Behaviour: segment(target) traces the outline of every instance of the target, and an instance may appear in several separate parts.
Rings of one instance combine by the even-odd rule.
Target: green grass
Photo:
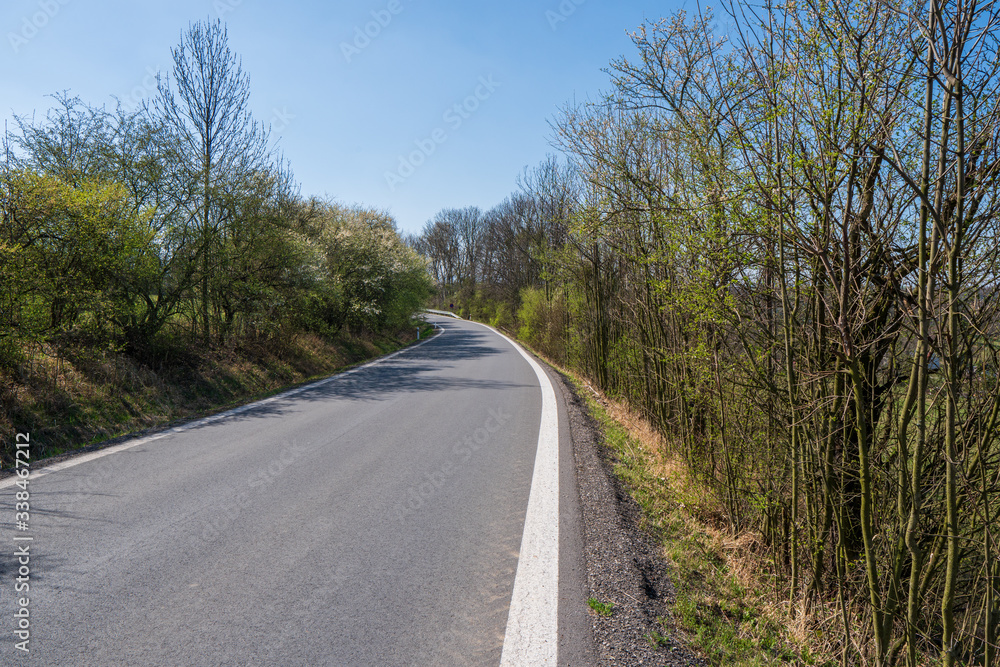
[[[647,641],[654,647],[661,647],[670,646],[671,642],[669,636],[665,635],[658,631],[654,630],[646,635]],[[658,619],[662,627],[667,627],[667,620],[662,618]]]
[[[614,608],[614,603],[604,603],[595,598],[592,597],[588,599],[588,604],[592,610],[593,610],[600,616],[605,617],[609,617],[613,614]]]

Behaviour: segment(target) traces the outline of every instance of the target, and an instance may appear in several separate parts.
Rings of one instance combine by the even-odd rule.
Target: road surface
[[[108,454],[47,473],[36,467],[30,486],[30,526],[20,532],[15,522],[16,488],[8,478],[0,486],[3,557],[0,561],[1,664],[74,665],[499,665],[503,652],[539,438],[542,390],[534,369],[510,343],[485,326],[433,316],[442,334],[392,358],[298,392],[124,446]],[[579,543],[570,445],[560,432],[560,497],[559,664],[585,664],[588,622],[580,609]],[[17,648],[16,630],[25,623],[23,609],[28,609],[29,654]],[[15,590],[24,559],[28,561],[27,592]]]

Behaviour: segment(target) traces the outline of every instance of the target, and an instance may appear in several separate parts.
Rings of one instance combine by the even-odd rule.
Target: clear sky
[[[175,0],[168,2],[141,2],[134,0],[4,0],[0,5],[0,116],[9,120],[13,114],[44,116],[52,101],[45,96],[65,90],[91,104],[113,106],[115,95],[131,106],[155,90],[155,72],[171,68],[170,51],[190,21],[222,18],[228,26],[230,43],[251,79],[251,104],[258,119],[268,122],[306,195],[329,196],[345,203],[361,203],[389,209],[403,231],[417,231],[439,208],[475,205],[488,209],[514,190],[517,174],[551,154],[549,122],[565,103],[595,98],[610,85],[604,69],[612,58],[634,53],[627,33],[645,21],[672,13],[681,3],[631,0],[513,0],[501,1],[369,0],[265,2],[261,0]]]

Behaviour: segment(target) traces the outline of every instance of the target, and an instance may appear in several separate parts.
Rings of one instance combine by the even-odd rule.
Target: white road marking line
[[[31,480],[70,468],[162,439],[172,434],[182,432],[207,425],[322,386],[341,378],[382,363],[434,340],[444,331],[439,327],[438,334],[421,342],[354,368],[306,385],[248,404],[158,433],[127,441],[120,444],[69,459],[65,461],[36,469],[32,469]],[[20,479],[16,474],[0,482],[0,489],[11,487]]]
[[[501,667],[512,666],[557,665],[558,635],[559,457],[558,416],[555,392],[547,375],[540,365],[515,342],[497,331],[529,362],[537,377],[542,391],[542,407],[536,456],[522,539],[501,659]]]

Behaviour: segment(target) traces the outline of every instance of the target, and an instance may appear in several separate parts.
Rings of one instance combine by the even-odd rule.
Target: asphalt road
[[[511,345],[489,329],[470,323],[434,317],[444,333],[387,361],[222,418],[167,432],[153,440],[38,477],[30,483],[30,529],[19,532],[14,524],[16,486],[0,487],[0,642],[0,664],[75,665],[498,665],[501,658],[539,435],[541,392],[535,372]],[[579,609],[578,538],[571,462],[561,469],[560,664],[585,664],[588,622]],[[16,649],[20,597],[29,597],[30,654]],[[20,566],[15,550],[30,546],[29,593],[14,591]],[[564,441],[560,460],[572,461]]]

